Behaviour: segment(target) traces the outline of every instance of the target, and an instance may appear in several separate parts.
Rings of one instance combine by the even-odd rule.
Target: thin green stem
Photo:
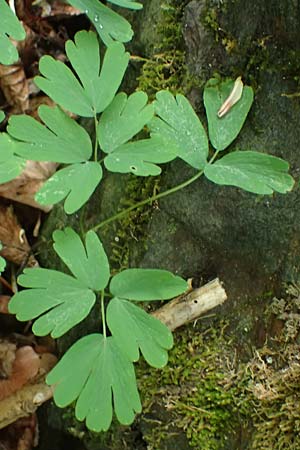
[[[186,187],[191,184],[203,175],[205,169],[203,169],[192,177],[184,182],[169,189],[163,192],[143,200],[120,212],[116,214],[101,222],[92,228],[93,231],[96,231],[114,221],[120,219],[132,211],[152,202],[174,193]],[[211,164],[216,158],[218,154],[218,151],[216,151],[210,160],[208,164]]]
[[[106,330],[106,325],[105,308],[104,300],[105,294],[103,289],[101,292],[100,303],[101,301],[101,313],[102,319],[103,335],[106,340],[107,335]]]
[[[98,154],[98,122],[96,112],[94,115],[95,133],[94,151],[94,161],[97,162]]]

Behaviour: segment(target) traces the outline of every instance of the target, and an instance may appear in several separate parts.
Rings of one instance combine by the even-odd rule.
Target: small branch
[[[13,395],[6,398],[0,402],[0,430],[19,419],[27,416],[33,413],[43,403],[53,397],[53,390],[42,381],[35,384],[28,384],[18,391]]]
[[[218,278],[199,288],[192,291],[171,301],[151,314],[162,322],[172,331],[181,326],[189,322],[196,320],[200,316],[221,304],[227,299],[227,295]]]
[[[32,383],[28,383],[11,395],[0,400],[0,430],[21,418],[26,417],[35,412],[40,405],[53,397],[53,389],[47,385],[46,386],[45,379],[46,375],[55,364],[57,359],[52,354],[46,353],[40,356],[40,366],[39,373]]]

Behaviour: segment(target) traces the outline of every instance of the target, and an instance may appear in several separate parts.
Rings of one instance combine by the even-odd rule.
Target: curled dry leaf
[[[7,66],[3,65],[0,65],[0,87],[4,95],[9,106],[11,106],[14,113],[24,113],[29,107],[29,88],[28,83],[22,62],[20,61],[12,65]]]
[[[0,380],[0,401],[7,397],[11,395],[18,390],[27,383],[35,378],[38,373],[40,366],[40,359],[38,355],[31,346],[24,346],[15,351],[15,358],[12,364],[11,373],[9,373],[7,378]]]
[[[0,185],[0,196],[40,209],[45,212],[49,212],[52,207],[50,206],[42,206],[34,200],[34,196],[48,178],[55,172],[58,165],[57,163],[49,162],[45,162],[27,161],[24,171],[15,179]]]
[[[0,240],[2,243],[3,247],[0,253],[4,258],[19,265],[29,267],[38,266],[38,263],[32,254],[24,231],[21,227],[17,219],[11,206],[7,207],[7,206],[0,205]]]

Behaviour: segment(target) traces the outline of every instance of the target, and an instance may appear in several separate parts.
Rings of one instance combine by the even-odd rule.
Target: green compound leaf
[[[168,358],[167,350],[173,347],[173,340],[172,333],[162,322],[146,313],[144,310],[128,301],[123,299],[113,298],[109,303],[107,310],[107,322],[110,330],[118,345],[126,354],[131,361],[137,361],[139,358],[139,347],[145,359],[151,366],[161,368],[167,364]]]
[[[67,0],[71,5],[79,9],[87,15],[93,24],[103,42],[108,46],[115,40],[121,42],[127,42],[132,39],[133,33],[130,23],[124,18],[106,6],[105,6],[98,0]]]
[[[8,65],[12,64],[18,60],[18,53],[16,48],[14,44],[10,40],[8,36],[16,40],[21,40],[25,39],[26,35],[25,31],[18,19],[5,0],[0,0],[0,63],[3,64]]]
[[[104,338],[101,334],[91,334],[77,341],[64,355],[58,363],[47,376],[46,383],[55,385],[54,396],[55,403],[62,408],[77,400],[75,414],[78,420],[86,420],[86,425],[90,430],[98,432],[107,431],[111,423],[114,409],[117,418],[121,424],[128,425],[132,423],[136,413],[141,412],[141,403],[137,389],[134,369],[133,365],[119,348],[113,337]]]
[[[188,285],[186,281],[180,277],[172,274],[172,273],[165,270],[149,269],[127,269],[114,276],[111,281],[110,286],[110,291],[113,296],[120,298],[139,301],[165,300],[180,295],[188,289]]]
[[[80,238],[70,227],[62,231],[58,230],[53,233],[54,249],[76,278],[57,271],[45,269],[25,269],[24,274],[20,276],[18,280],[21,286],[30,288],[14,295],[9,304],[10,312],[16,314],[18,319],[22,321],[38,318],[33,325],[33,331],[36,335],[43,336],[51,333],[52,337],[56,338],[61,336],[85,318],[90,312],[96,300],[96,296],[92,290],[101,290],[107,285],[109,278],[109,268],[107,258],[100,241],[94,231],[89,231],[86,235],[85,248]]]
[[[99,163],[90,161],[80,164],[74,164],[62,169],[57,172],[50,178],[47,181],[35,196],[37,202],[43,205],[49,205],[58,203],[66,197],[64,205],[64,209],[67,214],[72,214],[78,210],[87,202],[102,178],[102,169]]]
[[[108,282],[110,276],[108,259],[101,243],[96,233],[90,230],[86,235],[85,248],[78,234],[71,228],[68,227],[63,230],[56,230],[53,234],[54,244],[53,246],[56,252],[76,278],[84,285],[94,290],[99,291],[105,288]]]
[[[16,155],[17,151],[17,142],[10,138],[8,134],[4,133],[0,133],[0,183],[5,183],[16,178],[24,169],[26,164],[26,160]]]
[[[92,153],[92,146],[90,138],[85,129],[67,115],[58,107],[52,108],[43,104],[38,110],[40,118],[42,119],[46,126],[43,125],[28,115],[12,116],[9,121],[8,131],[11,136],[20,141],[16,147],[16,151],[18,155],[30,160],[41,161],[51,161],[61,163],[77,163],[85,161],[89,159]]]
[[[111,3],[125,8],[137,10],[142,9],[143,5],[140,3],[130,0],[107,0]]]
[[[215,183],[223,185],[230,185],[239,187],[247,191],[258,194],[271,194],[275,191],[285,193],[291,190],[294,184],[293,178],[288,174],[289,164],[285,161],[279,158],[269,155],[261,153],[249,151],[236,151],[225,156],[213,164],[205,166],[204,174],[210,180]]]
[[[0,124],[5,118],[5,113],[2,111],[0,111]]]
[[[81,321],[89,314],[95,302],[96,297],[93,291],[89,289],[79,281],[68,275],[57,271],[39,268],[25,269],[23,274],[18,278],[19,285],[30,288],[19,292],[13,296],[9,304],[9,309],[10,313],[15,314],[18,320],[23,321],[31,320],[38,317],[33,326],[33,332],[39,336],[44,336],[50,333],[53,338],[58,338],[64,334]]]
[[[155,164],[169,162],[176,158],[176,154],[174,150],[171,146],[166,146],[164,141],[159,137],[155,137],[149,139],[141,140],[124,144],[117,148],[104,159],[104,164],[109,171],[121,173],[131,173],[140,176],[153,176],[161,174],[161,168]]]
[[[207,82],[204,91],[204,103],[206,110],[208,123],[209,137],[212,145],[216,150],[220,151],[225,149],[232,143],[239,133],[244,123],[253,102],[253,92],[252,88],[248,86],[244,86],[241,99],[237,103],[233,105],[229,112],[225,116],[221,118],[218,117],[218,111],[231,92],[235,82],[231,80],[220,83],[217,79],[212,79]]]
[[[151,136],[160,136],[166,141],[166,145],[171,145],[175,150],[177,156],[196,169],[202,169],[205,165],[207,161],[208,149],[208,141],[206,133],[198,117],[187,99],[183,95],[179,94],[175,97],[168,91],[161,91],[156,94],[155,111],[159,117],[155,117],[149,124],[151,132]]]
[[[5,269],[6,265],[6,261],[1,255],[0,257],[0,275]],[[3,247],[1,241],[0,244],[0,249],[1,251]]]
[[[82,31],[75,34],[75,43],[72,41],[67,41],[66,46],[66,53],[79,79],[79,81],[71,70],[63,63],[54,59],[50,56],[45,56],[40,59],[39,69],[42,75],[35,78],[35,84],[57,103],[67,110],[84,117],[92,117],[97,113],[102,112],[112,101],[120,85],[129,61],[129,54],[125,52],[124,46],[119,42],[112,43],[107,49],[104,58],[100,72],[100,53],[98,40],[96,34],[92,32]]]
[[[153,105],[147,105],[148,97],[144,92],[136,92],[128,97],[125,93],[119,93],[108,107],[103,113],[100,119],[98,128],[99,144],[104,152],[109,153],[121,145],[125,143],[138,133],[152,118],[154,114],[154,109]]]

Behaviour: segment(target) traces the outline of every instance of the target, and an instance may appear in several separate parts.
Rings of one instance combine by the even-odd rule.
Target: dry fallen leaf
[[[12,65],[6,66],[0,64],[0,87],[4,95],[9,106],[11,106],[14,113],[23,113],[28,110],[29,104],[29,89],[28,84],[23,65],[24,64],[20,61]]]
[[[0,380],[0,401],[7,397],[11,395],[18,390],[28,382],[36,377],[40,367],[40,359],[38,355],[31,346],[25,346],[16,350],[15,354],[15,358],[12,364],[11,373],[7,374],[7,378]]]
[[[24,229],[22,229],[14,213],[12,206],[8,206],[0,205],[0,240],[2,243],[3,247],[0,253],[1,256],[10,261],[22,266],[27,266],[31,267],[38,266],[38,262],[31,253],[31,250],[26,237]]]
[[[34,199],[35,194],[42,186],[46,180],[52,176],[58,166],[58,163],[48,162],[43,162],[27,161],[25,169],[18,177],[11,181],[0,185],[0,196],[40,209],[45,212],[49,212],[51,210],[52,206],[43,206],[37,203]]]

